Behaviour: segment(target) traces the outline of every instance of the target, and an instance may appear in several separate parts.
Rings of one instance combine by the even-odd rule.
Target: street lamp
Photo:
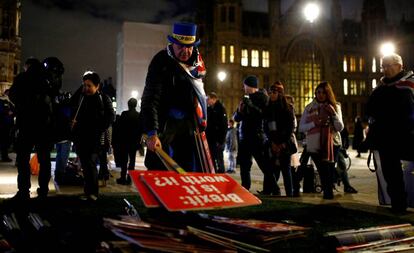
[[[312,23],[317,19],[320,13],[320,9],[318,5],[315,3],[311,2],[311,3],[306,4],[304,9],[303,12],[306,20]]]
[[[380,50],[381,54],[384,56],[386,56],[394,53],[395,51],[395,45],[391,42],[386,42],[382,44],[381,43]]]
[[[305,6],[303,10],[303,13],[306,20],[310,23],[311,27],[313,26],[314,21],[318,18],[320,13],[320,9],[318,5],[314,2],[310,2],[305,5]],[[314,43],[315,42],[311,41],[311,77],[310,88],[308,94],[307,94],[310,99],[311,95],[314,89],[313,81],[314,83],[315,55]]]
[[[131,90],[131,97],[136,99],[137,97],[138,99],[138,94],[139,94],[137,90],[133,90],[132,92]]]
[[[226,79],[227,75],[226,72],[222,71],[219,71],[217,75],[217,79],[218,78],[220,82],[222,82]]]

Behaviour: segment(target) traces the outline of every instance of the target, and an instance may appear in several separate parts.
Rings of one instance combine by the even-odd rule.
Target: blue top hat
[[[198,46],[200,42],[200,39],[196,40],[196,33],[197,27],[195,24],[191,23],[175,23],[173,27],[173,31],[172,35],[168,35],[168,40],[172,43],[178,44],[184,46]]]

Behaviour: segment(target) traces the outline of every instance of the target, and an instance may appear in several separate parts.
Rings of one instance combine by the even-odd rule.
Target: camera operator
[[[268,159],[265,153],[266,148],[265,145],[266,139],[263,127],[264,113],[265,108],[268,102],[268,98],[266,94],[258,90],[258,79],[254,76],[249,76],[243,80],[243,84],[245,94],[240,103],[237,110],[234,115],[234,119],[236,122],[240,122],[239,135],[239,151],[238,156],[240,163],[240,170],[242,186],[249,190],[251,185],[250,171],[252,164],[252,156],[255,159],[260,169],[264,173],[263,191],[258,193],[270,195],[271,193],[277,194],[276,183],[274,178],[270,172],[270,168]]]

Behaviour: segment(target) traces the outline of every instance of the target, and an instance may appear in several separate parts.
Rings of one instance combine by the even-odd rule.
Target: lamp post
[[[320,9],[318,5],[314,2],[310,2],[305,5],[305,6],[303,10],[303,15],[304,13],[305,20],[309,22],[312,29],[314,21],[318,18],[320,13]],[[315,54],[314,43],[312,40],[311,49],[311,82],[312,92],[314,89],[313,85],[314,79],[314,72],[315,58]],[[312,33],[312,38],[313,36],[313,31]]]
[[[217,77],[220,82],[222,82],[226,79],[227,75],[228,74],[224,71],[220,71],[217,73]]]
[[[390,42],[386,42],[382,44],[381,43],[380,49],[380,53],[381,51],[382,56],[385,56],[395,53],[395,47],[394,43]]]

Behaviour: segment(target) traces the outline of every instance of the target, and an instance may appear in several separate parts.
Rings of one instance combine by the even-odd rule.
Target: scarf
[[[328,125],[316,126],[310,130],[309,130],[307,134],[319,134],[320,138],[319,141],[320,145],[319,148],[319,152],[323,161],[334,162],[333,139],[333,130],[330,121]],[[312,116],[317,115],[321,120],[325,122],[331,116],[327,110],[325,110],[325,107],[320,105],[316,100],[312,100],[308,115],[310,116],[306,120],[307,123],[312,121]]]
[[[194,103],[195,117],[197,125],[200,131],[204,131],[207,126],[207,108],[206,95],[204,89],[204,85],[202,79],[206,73],[206,69],[200,53],[199,52],[198,48],[194,47],[193,54],[187,62],[182,62],[177,59],[174,54],[173,49],[171,43],[167,48],[168,55],[176,61],[190,78],[193,88],[195,94],[194,99]]]

